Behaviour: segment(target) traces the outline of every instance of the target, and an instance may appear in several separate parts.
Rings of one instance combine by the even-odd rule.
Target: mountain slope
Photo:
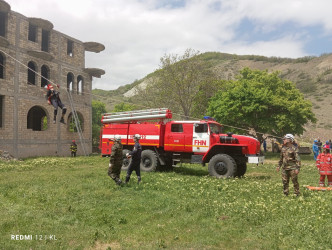
[[[306,127],[307,130],[303,136],[304,139],[309,141],[319,137],[324,141],[332,138],[332,81],[332,54],[326,54],[319,57],[307,57],[295,59],[257,56],[251,55],[237,55],[214,52],[209,52],[199,55],[202,60],[206,61],[221,78],[227,80],[234,79],[242,68],[247,67],[254,69],[273,71],[280,71],[280,76],[295,83],[298,89],[304,94],[305,98],[310,100],[313,104],[313,110],[318,120],[316,124],[308,124]],[[115,104],[125,101],[134,95],[136,85],[144,86],[149,79],[154,76],[153,72],[144,78],[131,84],[128,84],[113,91],[93,90],[94,98],[106,103],[107,110],[111,111]]]

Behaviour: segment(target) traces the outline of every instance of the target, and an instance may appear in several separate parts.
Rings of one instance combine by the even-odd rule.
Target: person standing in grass
[[[328,181],[328,186],[331,187],[332,185],[332,156],[330,153],[330,149],[328,145],[324,145],[323,148],[323,153],[319,154],[317,158],[316,165],[319,171],[320,175],[320,177],[319,186],[324,187],[325,183],[325,177],[327,177]]]
[[[130,179],[130,177],[133,171],[135,170],[138,179],[138,183],[140,183],[141,182],[140,167],[141,158],[142,148],[139,142],[139,141],[141,137],[139,134],[135,134],[133,137],[135,144],[133,149],[134,150],[129,153],[126,154],[127,157],[132,159],[127,171],[127,174],[125,182],[128,183]]]
[[[319,149],[318,142],[319,141],[315,140],[314,141],[312,148],[314,156],[314,157],[315,162],[319,153]]]
[[[283,139],[283,146],[280,153],[280,157],[279,164],[277,168],[278,173],[281,167],[282,169],[282,173],[283,191],[286,196],[289,194],[289,180],[291,179],[293,183],[294,187],[294,192],[298,197],[300,194],[298,179],[298,175],[300,170],[301,165],[301,161],[298,152],[298,148],[293,145],[294,140],[294,136],[291,134],[286,134]]]
[[[319,149],[319,153],[322,153],[322,143],[320,139],[321,138],[318,138],[317,143]]]
[[[72,140],[72,143],[70,147],[71,153],[71,157],[76,157],[77,148],[77,144],[76,144],[75,140]]]
[[[267,151],[267,146],[266,139],[264,139],[263,142],[263,147],[265,154]]]
[[[114,143],[111,150],[110,161],[109,165],[108,174],[109,175],[111,179],[113,179],[117,185],[121,185],[123,183],[122,182],[120,178],[121,169],[123,161],[123,155],[122,150],[123,152],[123,146],[121,143],[121,136],[119,135],[115,135],[114,138]]]

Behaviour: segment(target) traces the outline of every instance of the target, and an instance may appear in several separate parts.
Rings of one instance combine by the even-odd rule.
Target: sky
[[[192,49],[201,52],[218,52],[242,55],[257,55],[293,58],[308,56],[319,56],[325,53],[332,53],[332,1],[327,0],[176,0],[25,0],[6,0],[12,10],[28,17],[35,17],[45,19],[51,22],[56,30],[83,42],[99,42],[105,46],[105,50],[99,53],[86,52],[86,67],[103,69],[106,73],[100,78],[93,78],[92,88],[108,90],[116,89],[120,86],[134,82],[157,70],[160,66],[160,58],[168,54],[183,55],[186,49]]]

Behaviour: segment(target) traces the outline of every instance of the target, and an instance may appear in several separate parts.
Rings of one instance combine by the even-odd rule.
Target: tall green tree
[[[99,145],[99,141],[100,131],[102,124],[101,122],[102,114],[107,112],[106,111],[105,104],[101,102],[93,100],[92,101],[92,141],[93,147],[97,147]]]
[[[113,112],[131,111],[132,110],[136,109],[135,105],[130,103],[126,103],[122,102],[123,103],[116,104],[113,110]]]
[[[199,93],[211,85],[210,83],[215,80],[215,76],[207,63],[199,58],[199,52],[188,48],[183,55],[164,55],[160,60],[160,69],[156,71],[156,75],[150,78],[146,81],[146,85],[138,89],[138,94],[137,99],[147,107],[161,107],[170,108],[174,113],[178,113],[184,119],[192,117],[197,111],[197,106],[195,107],[196,98]]]
[[[252,70],[248,68],[244,68],[240,73],[236,80],[227,82],[224,89],[218,92],[209,102],[208,113],[221,123],[241,128],[252,129],[256,131],[259,140],[262,141],[262,133],[280,136],[289,133],[300,135],[304,133],[304,125],[308,122],[316,122],[316,118],[312,110],[312,105],[310,101],[304,99],[303,95],[295,86],[292,82],[279,78],[279,72],[268,73],[267,71]]]

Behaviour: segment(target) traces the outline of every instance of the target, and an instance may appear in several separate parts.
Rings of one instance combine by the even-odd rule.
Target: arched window
[[[5,58],[2,54],[1,52],[0,54],[0,79],[4,79],[4,75],[5,63]]]
[[[49,81],[48,81],[50,77],[50,72],[49,68],[45,65],[44,64],[41,68],[41,87],[43,88],[48,85]]]
[[[83,93],[83,78],[80,74],[77,78],[77,94],[82,95]]]
[[[34,62],[30,61],[28,64],[28,84],[30,84],[35,85],[36,83],[36,66]]]
[[[72,111],[68,116],[68,123],[67,121],[69,132],[78,132],[78,131],[74,117]],[[79,112],[76,111],[77,117],[78,117],[78,121],[76,122],[80,123],[77,125],[80,126],[82,132],[83,130],[84,132],[84,122],[83,115]]]
[[[73,89],[73,83],[74,77],[72,73],[68,73],[67,76],[67,89],[68,91],[72,91]]]
[[[34,131],[43,131],[47,129],[47,117],[46,112],[42,107],[38,106],[34,106],[28,111],[27,118],[27,129],[31,129]]]

